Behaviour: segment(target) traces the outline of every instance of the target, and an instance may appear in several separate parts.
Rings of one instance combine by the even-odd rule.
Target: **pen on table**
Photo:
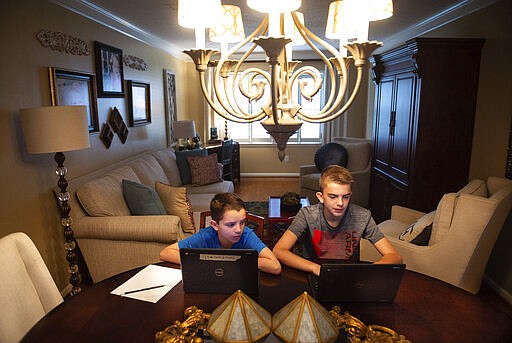
[[[164,287],[169,285],[160,285],[148,287],[140,289],[133,290],[127,291],[121,294],[121,295],[125,295],[134,293],[149,290]]]

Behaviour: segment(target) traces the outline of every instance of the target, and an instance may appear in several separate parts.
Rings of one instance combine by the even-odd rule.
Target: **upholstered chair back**
[[[35,245],[25,233],[17,232],[8,235],[0,239],[0,274],[2,278],[0,285],[0,343],[12,343],[17,342],[47,313],[63,301],[63,299]]]

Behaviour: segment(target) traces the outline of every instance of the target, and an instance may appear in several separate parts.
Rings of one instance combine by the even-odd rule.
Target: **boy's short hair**
[[[322,171],[319,181],[319,185],[322,192],[328,183],[334,183],[342,185],[351,185],[354,181],[352,176],[349,170],[345,168],[338,165],[330,165]]]
[[[218,193],[213,198],[210,203],[210,207],[211,217],[215,222],[219,223],[223,216],[225,212],[231,210],[240,211],[241,209],[245,209],[245,205],[242,199],[237,195],[233,193]]]

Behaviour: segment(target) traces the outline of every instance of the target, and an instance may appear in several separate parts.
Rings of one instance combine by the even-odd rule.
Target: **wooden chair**
[[[257,236],[261,239],[263,239],[264,217],[257,215],[249,213],[247,213],[246,218],[247,218],[247,222],[246,226],[251,227],[249,228],[253,229]],[[204,211],[200,213],[200,224],[199,228],[201,229],[206,227],[206,218],[211,216],[211,212],[209,211]]]

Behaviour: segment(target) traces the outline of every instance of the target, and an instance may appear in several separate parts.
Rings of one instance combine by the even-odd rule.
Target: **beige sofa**
[[[379,224],[379,227],[391,243],[401,255],[408,269],[428,275],[454,285],[475,294],[479,291],[488,260],[498,236],[512,207],[512,180],[498,177],[490,177],[486,180],[473,180],[458,192],[445,194],[440,201],[436,210],[428,214],[399,206],[393,206],[391,218]],[[430,238],[426,246],[415,245],[400,238],[400,234],[411,225],[418,225],[429,217],[432,228]],[[361,240],[361,261],[375,261],[381,257],[373,246],[367,240]]]
[[[137,267],[159,261],[159,253],[162,248],[191,234],[193,229],[186,232],[182,229],[180,217],[173,215],[132,216],[124,200],[121,182],[125,179],[140,183],[154,188],[157,181],[177,187],[182,186],[187,188],[194,215],[194,221],[197,229],[200,211],[209,210],[209,202],[215,193],[235,191],[232,181],[223,181],[202,186],[182,185],[174,151],[170,148],[154,152],[145,152],[88,174],[69,180],[69,185],[72,226],[76,240],[85,260],[93,281],[97,282],[116,274]]]
[[[351,200],[354,203],[366,208],[369,206],[370,171],[371,165],[371,140],[359,138],[339,137],[334,137],[331,142],[337,143],[343,146],[347,149],[348,157],[347,169],[349,169],[354,179],[354,183],[352,187],[353,193]],[[317,203],[316,192],[320,191],[319,182],[320,172],[314,164],[312,165],[299,166],[300,182],[300,195],[308,197],[311,203]]]

